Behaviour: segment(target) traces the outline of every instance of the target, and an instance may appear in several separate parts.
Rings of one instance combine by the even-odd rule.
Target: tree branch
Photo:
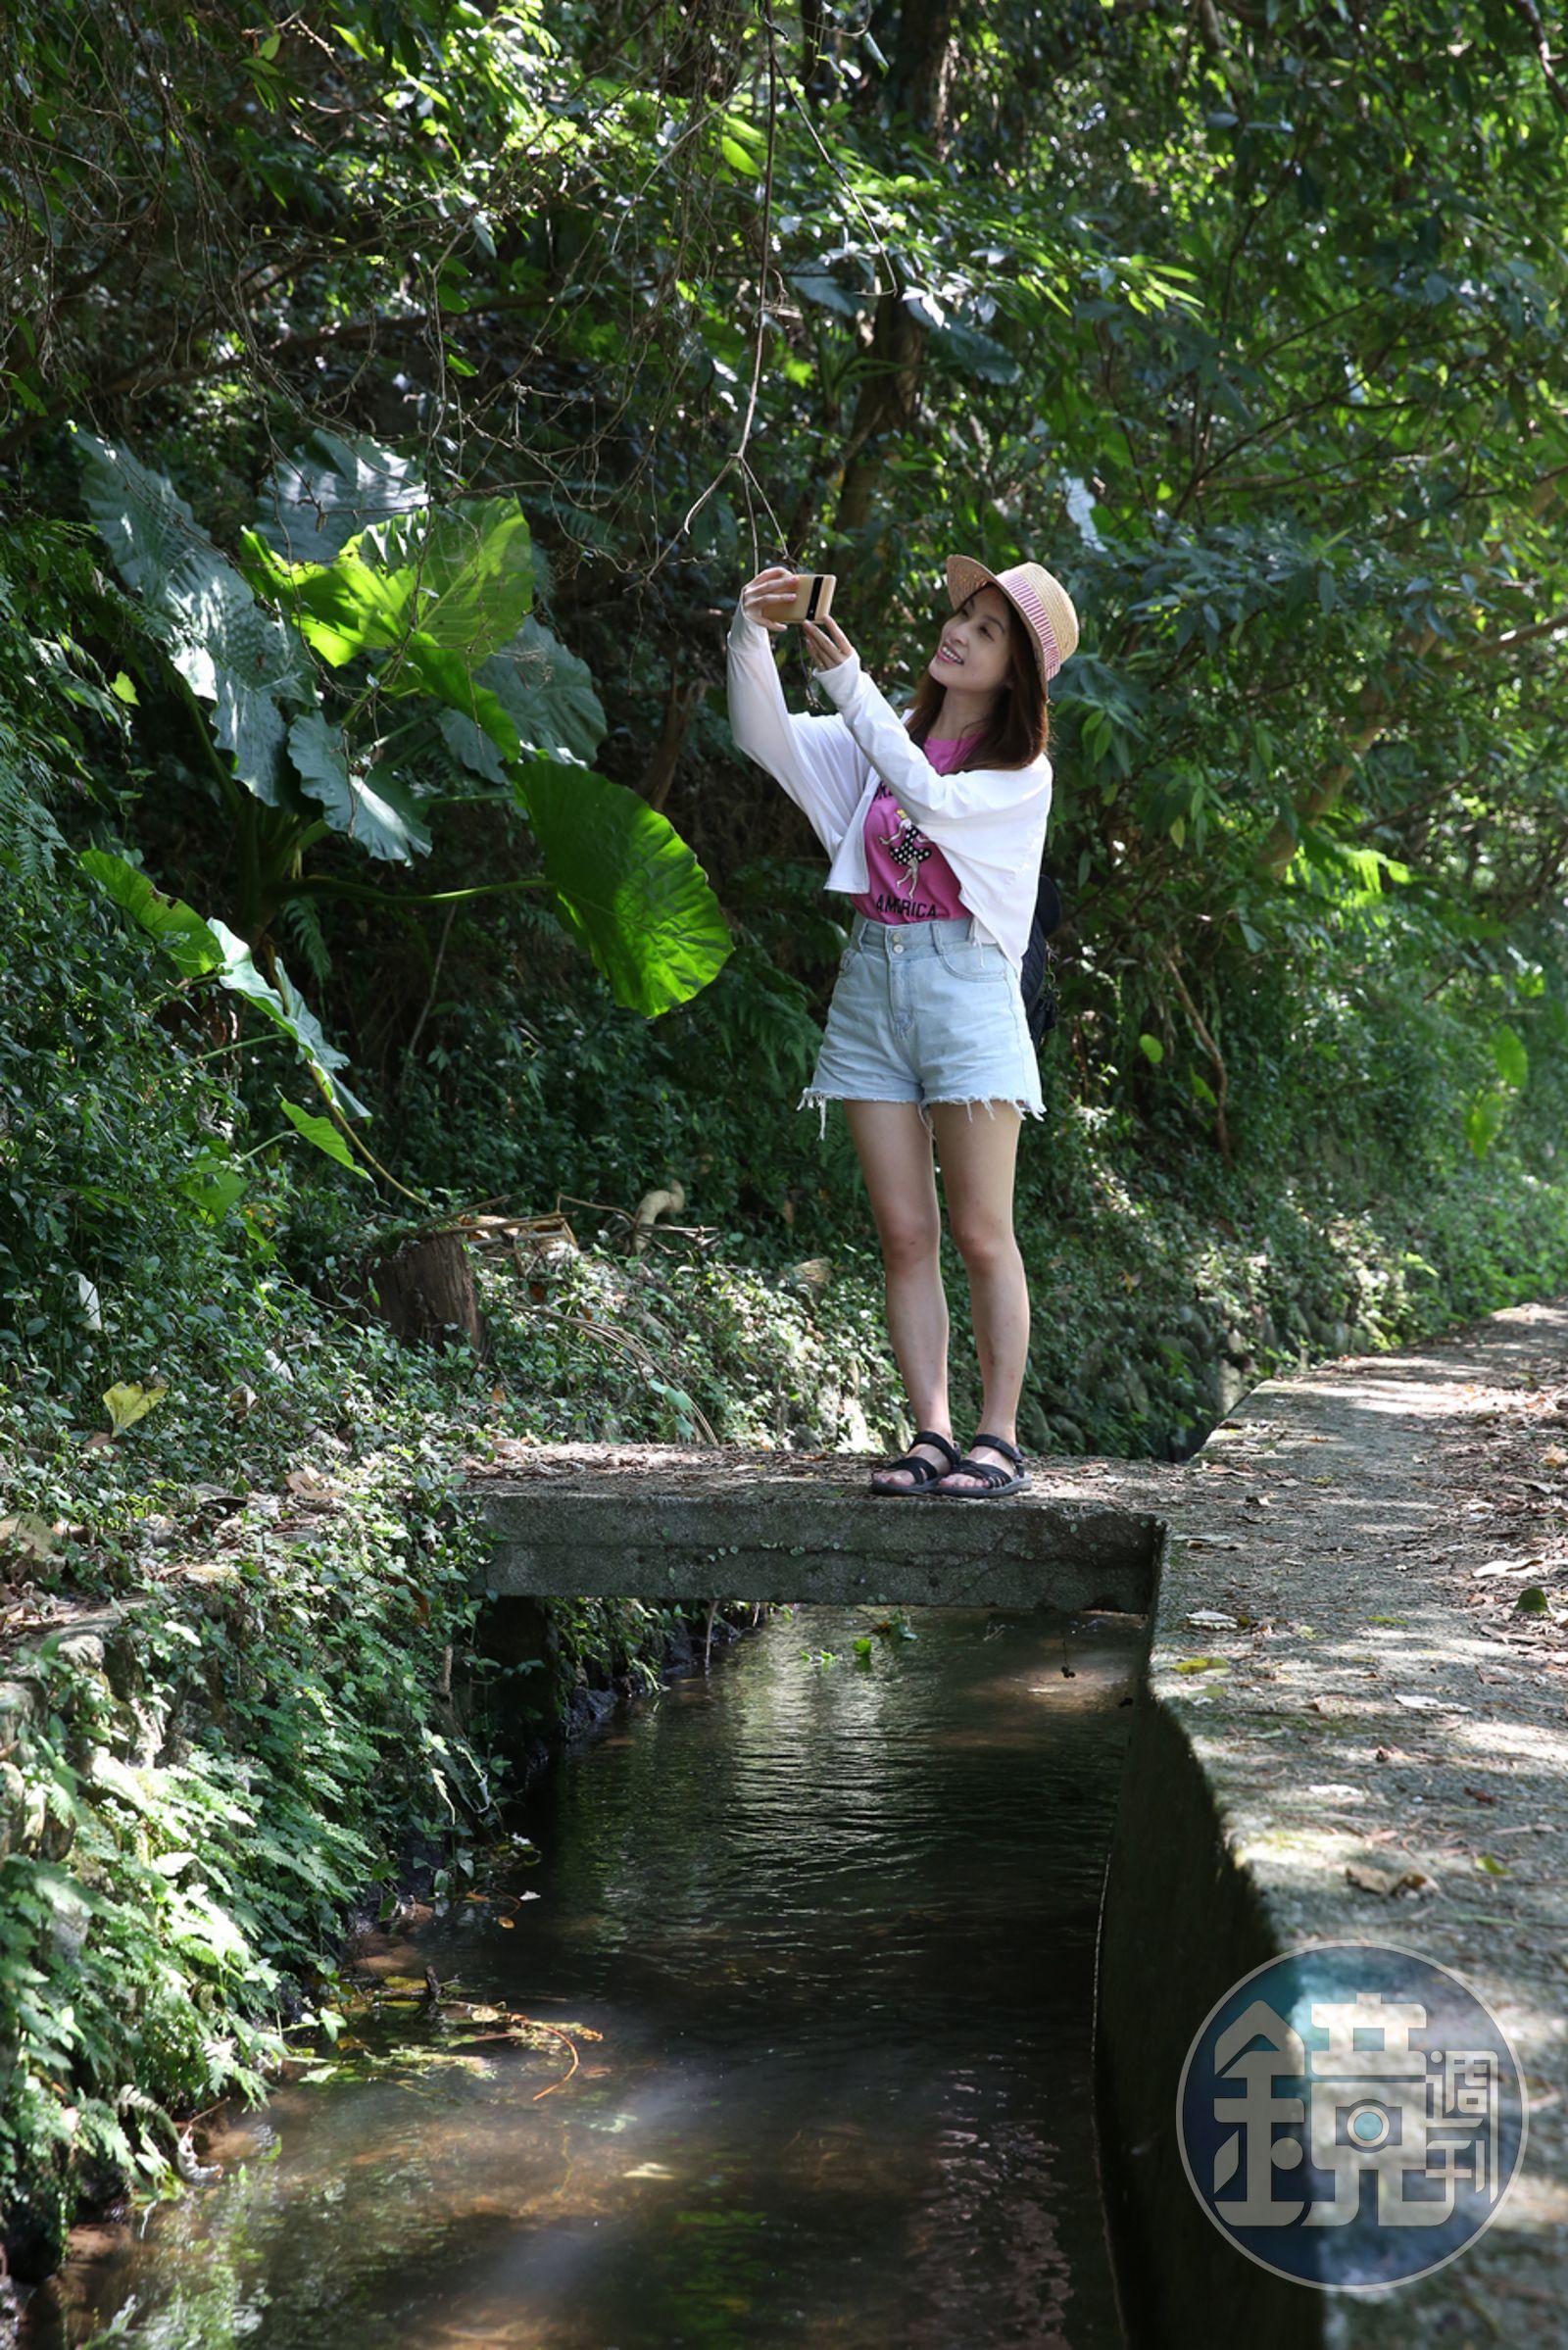
[[[1568,113],[1568,90],[1556,75],[1544,25],[1535,0],[1508,0],[1512,10],[1530,28],[1535,48],[1549,94],[1559,110]]]

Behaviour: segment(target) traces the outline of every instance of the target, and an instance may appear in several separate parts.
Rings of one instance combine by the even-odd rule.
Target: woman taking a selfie
[[[772,775],[805,812],[832,860],[825,887],[849,893],[857,909],[807,1102],[843,1101],[880,1237],[891,1342],[918,1432],[909,1452],[873,1474],[872,1492],[895,1496],[999,1497],[1027,1484],[1015,1430],[1030,1330],[1026,1280],[1012,1226],[1014,1169],[1023,1114],[1041,1114],[1039,1073],[1020,1000],[1019,971],[1031,925],[1051,794],[1046,684],[1077,646],[1077,616],[1061,585],[1033,563],[997,572],[957,557],[946,565],[952,609],[905,721],[889,707],[832,618],[801,619],[814,670],[837,714],[793,717],[785,704],[769,639],[793,618],[803,582],[787,568],[764,569],[744,588],[729,637],[729,713],[737,747]],[[941,1274],[934,1143],[955,1242],[967,1271],[984,1399],[979,1429],[962,1454],[954,1444],[948,1397],[949,1317]]]

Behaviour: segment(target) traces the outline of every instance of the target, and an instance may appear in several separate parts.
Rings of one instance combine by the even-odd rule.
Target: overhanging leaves
[[[962,372],[983,381],[1004,385],[1015,383],[1020,373],[1019,363],[996,340],[947,313],[933,297],[913,290],[905,297],[909,308],[929,330],[933,352]]]

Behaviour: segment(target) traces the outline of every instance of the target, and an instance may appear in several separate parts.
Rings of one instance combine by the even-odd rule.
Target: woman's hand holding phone
[[[802,623],[813,665],[817,672],[835,667],[854,657],[854,649],[836,621],[829,618],[820,623],[806,621]]]
[[[742,606],[748,616],[775,634],[797,619],[802,626],[813,666],[819,671],[838,666],[853,657],[854,650],[836,621],[824,614],[818,621],[803,617],[800,611],[802,584],[812,575],[796,573],[785,566],[771,566],[760,572],[742,588]]]
[[[800,576],[785,566],[772,566],[761,571],[743,588],[741,602],[747,616],[767,628],[770,633],[779,633],[787,623],[787,615],[798,599]]]

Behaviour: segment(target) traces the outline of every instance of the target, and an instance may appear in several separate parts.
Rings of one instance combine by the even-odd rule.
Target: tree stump
[[[435,1232],[379,1259],[370,1270],[370,1286],[383,1320],[405,1344],[431,1345],[454,1339],[466,1339],[477,1357],[485,1354],[487,1342],[470,1261],[463,1237],[455,1231]]]

